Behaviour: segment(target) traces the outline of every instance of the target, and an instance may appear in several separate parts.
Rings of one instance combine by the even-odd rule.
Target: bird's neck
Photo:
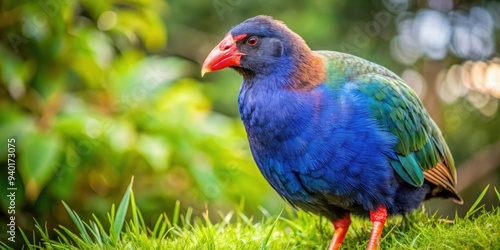
[[[243,84],[238,99],[240,115],[246,129],[251,146],[258,148],[262,146],[273,147],[278,147],[282,141],[295,137],[304,131],[305,127],[312,122],[315,111],[316,101],[312,98],[313,94],[305,91],[300,92],[287,89],[270,89],[258,82],[252,86]]]
[[[326,77],[326,73],[325,60],[319,55],[313,51],[311,51],[309,47],[306,46],[302,48],[299,48],[292,54],[293,68],[291,72],[289,88],[300,90],[310,90],[324,82]]]
[[[260,126],[273,127],[273,123],[288,122],[289,117],[293,117],[296,110],[305,109],[305,106],[312,106],[311,98],[313,91],[324,82],[326,77],[325,64],[325,60],[318,54],[312,51],[306,46],[300,46],[294,51],[290,52],[289,56],[283,60],[280,68],[275,70],[273,74],[245,74],[238,99],[240,115],[246,125],[252,124]],[[309,111],[301,115],[303,119],[312,114]],[[267,118],[273,121],[269,123]],[[277,119],[282,116],[283,119]]]
[[[325,60],[318,54],[312,51],[306,46],[300,47],[294,51],[289,52],[288,56],[282,59],[282,63],[278,69],[274,70],[273,74],[249,74],[245,75],[238,99],[240,114],[250,136],[256,136],[260,134],[272,137],[273,134],[280,134],[280,137],[287,133],[291,136],[296,133],[300,133],[303,126],[314,115],[318,89],[325,80],[326,76],[325,65]],[[291,127],[284,124],[296,124]],[[302,114],[296,114],[299,109]],[[286,127],[286,131],[282,130]]]

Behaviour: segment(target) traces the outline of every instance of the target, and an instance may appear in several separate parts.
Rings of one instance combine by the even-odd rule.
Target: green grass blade
[[[20,227],[19,230],[21,234],[24,241],[28,247],[29,250],[35,250],[35,249],[30,242],[24,232]],[[32,240],[35,241],[35,239]],[[34,242],[33,243],[34,245]]]
[[[189,206],[184,216],[184,222],[183,227],[186,228],[190,228],[191,226],[191,224],[193,209],[190,207]]]
[[[168,218],[166,214],[163,214],[161,215],[163,219],[162,221],[160,230],[158,232],[158,237],[159,239],[163,239],[167,234],[167,229],[169,226],[169,222]]]
[[[220,222],[224,227],[230,225],[232,219],[234,214],[234,211],[232,211],[228,212],[225,216],[222,212],[220,214],[222,221]]]
[[[72,210],[69,207],[64,201],[62,201],[63,205],[75,224],[78,230],[79,231],[83,241],[87,243],[92,244],[93,242],[85,228],[84,224],[77,214]]]
[[[35,227],[38,231],[40,234],[40,235],[47,245],[47,242],[49,242],[49,239],[47,229],[47,224],[45,224],[45,231],[41,226],[38,222],[38,221],[35,220]]]
[[[58,236],[59,242],[66,245],[71,245],[71,243],[67,238],[61,231],[56,228],[52,229],[55,231]]]
[[[147,232],[147,229],[146,224],[143,217],[140,209],[138,207],[137,210],[138,219],[141,229],[142,227],[143,232]]]
[[[110,238],[106,231],[105,232],[104,228],[101,223],[95,215],[96,214],[92,214],[94,221],[97,225],[99,229],[101,237],[102,237],[103,243],[108,243],[110,242]]]
[[[174,227],[178,226],[179,219],[180,215],[179,216],[180,212],[180,202],[178,199],[175,204],[173,215],[172,222]]]
[[[87,228],[92,234],[96,240],[98,244],[98,245],[102,247],[103,245],[102,237],[101,237],[99,229],[96,224],[96,223],[91,221],[91,223],[90,225],[86,224],[85,225]]]
[[[296,224],[296,220],[292,220],[284,218],[281,218],[282,221],[286,222],[287,225],[291,227],[294,231],[304,231],[304,228],[297,223]]]
[[[156,222],[151,233],[154,239],[155,238],[159,238],[159,233],[158,235],[160,226],[161,225],[163,220],[162,220],[163,218],[161,214],[156,221]]]
[[[209,214],[209,210],[206,208],[205,212],[202,213],[202,215],[204,219],[205,223],[205,227],[209,229],[211,229],[213,226],[213,224],[210,219]]]
[[[116,217],[114,217],[114,221],[111,234],[115,240],[120,238],[120,233],[122,230],[124,223],[130,200],[131,192],[134,178],[132,177],[130,184],[129,184],[117,210],[116,215]]]
[[[267,247],[269,243],[269,241],[276,226],[281,217],[282,211],[277,217],[274,221],[266,236],[266,237],[263,242],[262,241],[261,248],[262,250],[267,249]]]
[[[132,189],[130,192],[130,197],[131,201],[130,201],[132,213],[133,223],[134,226],[132,227],[134,231],[134,232],[137,236],[139,233],[140,227],[138,215],[138,210],[136,204],[134,194]]]
[[[250,218],[247,216],[242,212],[237,212],[237,223],[239,224],[243,223],[247,225],[251,225],[253,220],[253,219],[251,216]]]
[[[60,227],[70,238],[70,239],[74,241],[77,246],[79,246],[79,248],[82,248],[87,245],[82,239],[82,238],[75,234],[70,230],[63,226],[60,226]]]
[[[114,202],[111,206],[111,210],[110,213],[107,213],[108,219],[110,226],[109,232],[110,238],[115,239],[115,237],[113,229],[114,224],[115,220],[115,214],[116,208],[115,210],[115,206]]]
[[[5,250],[3,249],[8,250],[14,250],[14,249],[10,247],[5,243],[1,241],[0,242],[0,249]]]
[[[467,212],[464,218],[465,219],[467,219],[479,210],[480,209],[484,206],[477,207],[486,194],[488,190],[490,185],[487,185],[481,193],[474,203]]]

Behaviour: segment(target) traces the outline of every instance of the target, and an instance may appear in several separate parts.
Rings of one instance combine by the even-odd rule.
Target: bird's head
[[[210,53],[205,60],[202,67],[202,75],[208,72],[216,71],[228,67],[233,68],[244,76],[250,76],[259,74],[263,75],[267,75],[275,73],[280,70],[283,71],[287,64],[289,65],[295,60],[291,60],[294,55],[303,55],[300,50],[305,50],[310,53],[310,50],[302,38],[292,31],[287,28],[285,24],[270,17],[261,15],[249,19],[232,28],[223,39]]]

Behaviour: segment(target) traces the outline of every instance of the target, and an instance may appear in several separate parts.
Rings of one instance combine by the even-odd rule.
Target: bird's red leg
[[[333,221],[334,230],[335,230],[330,244],[328,250],[338,250],[343,241],[346,234],[351,223],[350,217],[350,213],[346,213],[343,217],[337,220]]]
[[[367,250],[376,250],[378,247],[387,216],[387,209],[382,205],[375,210],[370,211],[370,218],[372,222],[372,230],[369,242],[368,243]]]

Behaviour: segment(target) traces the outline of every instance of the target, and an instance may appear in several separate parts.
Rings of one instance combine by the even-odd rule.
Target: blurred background
[[[103,219],[113,203],[118,203],[131,177],[135,176],[134,188],[136,199],[147,223],[152,224],[163,211],[170,215],[176,200],[180,200],[184,210],[191,206],[197,215],[205,210],[228,212],[236,207],[259,218],[264,213],[278,214],[286,205],[263,179],[251,157],[236,103],[241,77],[230,69],[200,77],[200,63],[231,27],[254,15],[267,14],[283,21],[306,40],[311,48],[347,52],[380,64],[399,74],[418,94],[446,137],[457,164],[459,180],[458,187],[466,203],[461,207],[447,201],[428,202],[428,209],[444,215],[464,214],[486,185],[499,186],[500,174],[500,53],[500,5],[499,1],[415,0],[351,1],[343,0],[290,1],[264,0],[247,1],[239,0],[49,0],[45,1],[3,0],[0,4],[0,193],[0,229],[5,227],[7,215],[7,139],[16,137],[17,168],[15,181],[17,186],[16,217],[18,225],[27,230],[33,229],[34,218],[49,228],[72,224],[62,205],[62,199],[86,220],[93,213]],[[491,189],[485,199],[487,209],[499,204]],[[6,230],[1,229],[0,239],[5,240]]]

